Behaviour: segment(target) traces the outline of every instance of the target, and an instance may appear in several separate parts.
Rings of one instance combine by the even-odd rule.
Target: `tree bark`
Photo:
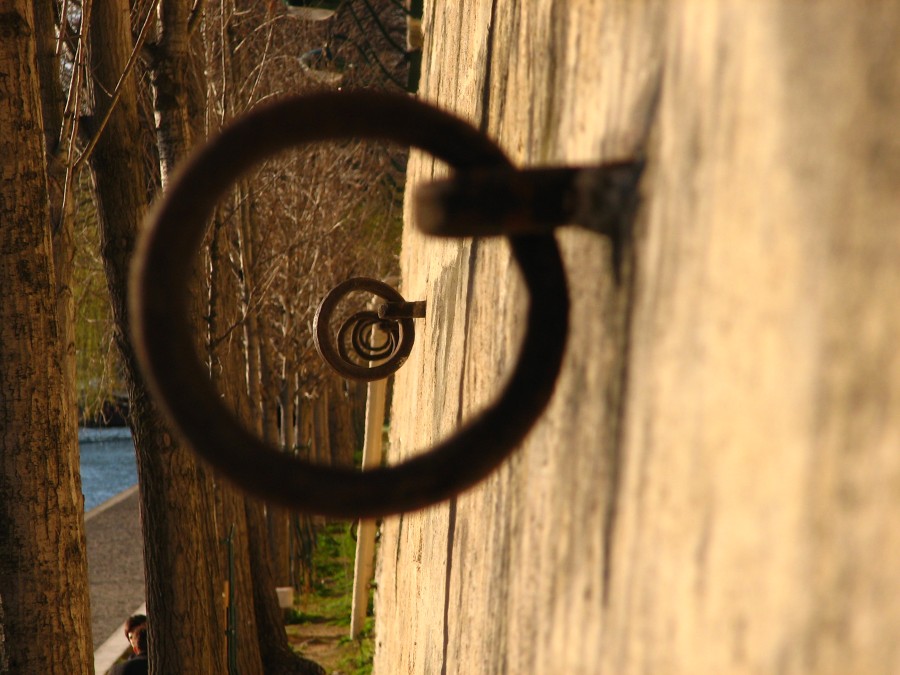
[[[67,384],[63,389],[64,403],[77,422],[77,393],[75,307],[72,284],[73,280],[75,249],[74,222],[75,202],[71,195],[66,199],[65,188],[69,169],[65,161],[60,141],[63,130],[63,116],[65,100],[60,73],[60,63],[56,49],[56,25],[52,4],[47,2],[34,2],[37,58],[42,103],[41,107],[45,142],[50,221],[54,273],[56,308],[64,379]],[[68,462],[77,468],[81,465],[79,447],[76,441],[69,449],[71,455]],[[80,493],[80,471],[77,471],[78,489]]]
[[[116,342],[123,357],[131,405],[131,421],[137,452],[141,496],[150,637],[150,657],[155,672],[225,672],[225,657],[220,598],[222,590],[211,560],[217,551],[208,496],[204,491],[204,480],[192,455],[172,437],[146,391],[130,341],[126,293],[128,271],[138,225],[146,210],[147,180],[138,154],[152,147],[152,137],[142,136],[139,124],[135,78],[132,74],[121,82],[121,95],[91,158],[97,189],[101,226],[101,245],[116,325]],[[96,117],[101,120],[111,103],[110,97],[133,47],[127,1],[111,0],[94,4],[93,13],[91,60]]]
[[[161,182],[164,193],[177,166],[205,131],[196,112],[205,109],[205,86],[201,86],[195,74],[203,70],[198,67],[197,49],[192,49],[189,27],[191,4],[185,0],[163,0],[158,4],[159,38],[152,51],[151,76],[156,137]],[[196,488],[200,501],[200,527],[193,532],[199,546],[208,554],[197,558],[198,579],[205,580],[209,605],[207,620],[211,635],[216,636],[215,654],[223,663],[226,656],[224,587],[226,583],[225,570],[219,553],[223,539],[216,522],[216,486],[211,474],[187,449],[181,449],[186,465],[194,465],[196,472]],[[207,303],[200,298],[209,294],[201,289],[208,280],[196,266],[193,306],[198,317],[203,316]],[[198,347],[204,341],[198,335]],[[182,498],[176,493],[175,500]]]
[[[34,2],[37,58],[42,103],[41,107],[45,142],[55,275],[57,291],[57,304],[67,376],[75,383],[75,355],[74,300],[71,286],[74,260],[74,198],[64,196],[68,170],[61,141],[63,130],[63,113],[66,101],[60,74],[60,61],[57,55],[56,24],[52,2]],[[72,405],[75,406],[75,387],[71,387]]]
[[[0,287],[16,291],[6,292],[0,305],[0,548],[0,667],[9,672],[89,673],[92,659],[82,498],[78,463],[76,423],[68,391],[75,383],[67,380],[56,299],[39,77],[36,69],[35,22],[30,1],[18,0],[6,5],[0,19],[0,129],[0,223]]]
[[[266,509],[266,519],[274,582],[276,587],[294,586],[291,574],[290,521],[290,512],[285,509],[267,504]]]
[[[242,332],[233,328],[240,323],[239,293],[237,281],[230,264],[234,250],[225,220],[220,213],[215,224],[210,247],[209,324],[209,342],[208,351],[212,377],[225,399],[231,401],[240,419],[246,419],[248,406],[245,377],[245,365]],[[219,482],[219,537],[224,539],[233,533],[233,574],[229,579],[232,624],[228,626],[228,636],[231,658],[236,658],[238,673],[262,673],[262,667],[254,602],[244,495],[224,482]]]
[[[307,591],[311,590],[314,576],[313,559],[316,543],[315,518],[307,514],[299,513],[294,516],[292,526],[292,578],[295,586]],[[298,456],[305,461],[312,461],[314,455],[313,451],[314,439],[314,403],[304,398],[300,398],[296,407],[297,423],[297,438]]]
[[[291,529],[292,515],[288,510],[270,505],[267,509],[267,520],[274,575],[277,586],[294,586],[294,580],[291,569]],[[293,389],[290,384],[291,377],[285,377],[285,368],[288,361],[286,349],[282,348],[282,373],[279,379],[280,385],[278,403],[280,414],[280,444],[283,452],[294,453],[296,430],[294,420],[295,411],[294,406],[295,398]]]
[[[316,663],[295,654],[288,644],[284,623],[278,606],[273,573],[267,551],[268,540],[262,503],[248,497],[247,502],[247,519],[251,558],[251,564],[254,581],[254,593],[259,642],[266,675],[325,675],[325,670]]]
[[[180,159],[185,155],[191,144],[191,127],[188,116],[188,94],[185,75],[189,66],[189,45],[188,22],[191,5],[183,0],[162,0],[158,6],[160,33],[159,41],[155,46],[151,72],[157,140],[160,158],[161,176],[163,190],[168,186],[170,174]]]
[[[354,466],[356,448],[361,448],[361,443],[357,444],[352,419],[352,407],[345,383],[342,379],[336,376],[329,375],[326,381],[329,390],[328,403],[328,427],[332,454],[331,463],[336,466],[349,467]]]
[[[332,451],[330,442],[329,423],[329,393],[328,388],[324,382],[319,395],[314,401],[313,422],[314,443],[312,456],[316,462],[330,464],[332,460]]]

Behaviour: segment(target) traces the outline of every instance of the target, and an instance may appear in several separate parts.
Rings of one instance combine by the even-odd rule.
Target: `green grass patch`
[[[321,527],[317,533],[317,544],[313,559],[313,586],[310,592],[300,594],[293,609],[287,617],[289,640],[296,650],[307,658],[315,660],[329,672],[340,672],[349,675],[369,675],[372,671],[374,652],[374,621],[371,597],[364,630],[359,639],[349,637],[356,542],[356,524],[331,523]]]

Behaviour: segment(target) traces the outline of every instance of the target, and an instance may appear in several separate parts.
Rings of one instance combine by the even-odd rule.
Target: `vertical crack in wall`
[[[464,415],[465,393],[465,380],[467,371],[468,355],[468,338],[471,321],[471,309],[474,302],[474,279],[479,248],[479,239],[473,239],[469,248],[468,272],[466,284],[465,309],[462,332],[463,336],[461,367],[458,392],[457,425],[461,425]],[[457,509],[457,498],[454,496],[449,503],[444,601],[443,612],[443,646],[441,675],[446,675],[450,628],[449,623],[449,611],[453,564],[453,552],[455,536]]]
[[[452,560],[457,510],[457,496],[450,499],[449,508],[447,546],[447,555],[445,585],[444,603],[443,612],[443,643],[441,675],[446,675],[447,671],[447,661],[449,646],[450,629],[449,624],[449,610],[452,576]]]
[[[449,502],[444,602],[443,613],[443,645],[441,675],[446,675],[447,670],[450,634],[449,618],[453,565],[453,554],[457,513],[457,498],[453,497]],[[460,376],[457,421],[461,424],[464,412],[466,367],[467,361],[468,337],[472,304],[474,300],[474,279],[479,248],[477,238],[471,242],[469,253],[469,266],[465,301],[466,307],[463,329],[462,367]],[[494,41],[494,30],[497,5],[496,0],[492,2],[486,42],[485,77],[482,91],[479,130],[486,134],[489,121],[489,112],[492,60]]]
[[[404,513],[399,514],[397,529],[397,536],[395,552],[394,567],[395,571],[394,578],[394,597],[399,597],[399,591],[398,584],[400,576],[396,571],[400,569],[401,563],[401,558],[403,530],[403,521]]]
[[[495,25],[497,6],[496,0],[491,4],[491,11],[486,42],[485,71],[485,78],[482,91],[481,112],[481,119],[479,125],[479,130],[483,133],[487,133],[489,121],[489,113],[491,86],[491,79],[494,45]]]
[[[621,480],[622,450],[624,438],[631,351],[632,323],[635,294],[634,246],[632,240],[623,244],[626,250],[622,254],[625,263],[618,292],[616,315],[621,322],[616,331],[619,336],[619,368],[612,378],[609,387],[608,399],[611,408],[608,453],[609,477],[603,519],[602,599],[604,607],[608,607],[609,591],[611,586],[613,542],[617,520]]]
[[[619,367],[611,385],[608,400],[614,413],[610,418],[609,471],[608,489],[605,507],[603,531],[603,570],[602,595],[604,608],[608,606],[612,575],[612,557],[620,494],[628,394],[632,353],[634,313],[637,294],[637,238],[640,225],[637,220],[640,206],[638,201],[629,217],[622,221],[624,229],[619,240],[613,244],[621,250],[612,252],[619,285],[617,294],[620,305],[615,312],[621,321],[616,333],[619,337]],[[646,113],[641,117],[645,125],[632,154],[637,158],[646,161],[655,122],[657,118],[662,90],[662,68],[651,80],[641,101]]]

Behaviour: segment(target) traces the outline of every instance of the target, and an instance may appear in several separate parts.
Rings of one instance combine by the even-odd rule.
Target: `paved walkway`
[[[93,647],[96,651],[144,601],[144,575],[139,510],[139,494],[135,486],[86,513],[86,529],[93,640]]]

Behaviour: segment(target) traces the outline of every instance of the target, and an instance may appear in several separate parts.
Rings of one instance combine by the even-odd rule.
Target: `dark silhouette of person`
[[[146,615],[142,614],[134,614],[136,615],[129,616],[125,623],[125,635],[130,643],[132,633],[140,626],[146,625],[148,619]]]
[[[148,671],[148,634],[147,617],[143,615],[134,615],[126,621],[125,632],[133,651],[133,653],[128,660],[117,664],[109,671],[109,675],[146,675]]]

